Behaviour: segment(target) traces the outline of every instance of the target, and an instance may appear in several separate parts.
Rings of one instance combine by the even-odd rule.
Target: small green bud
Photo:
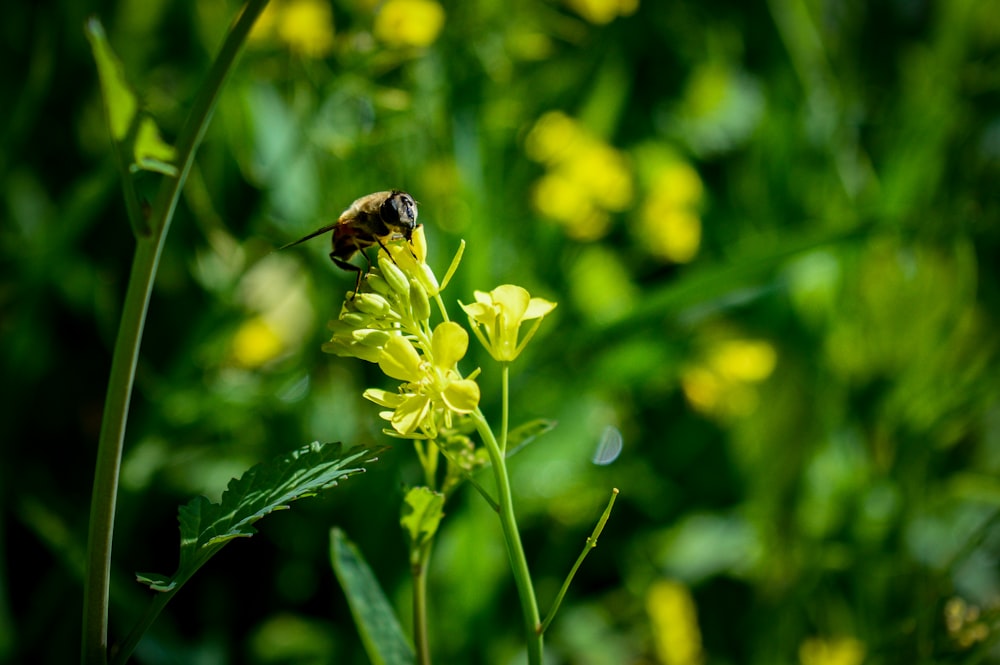
[[[373,293],[358,293],[353,300],[354,304],[358,311],[378,317],[387,315],[391,310],[391,305],[383,296]]]
[[[391,293],[392,289],[389,283],[382,275],[370,272],[365,281],[374,292],[384,296],[388,296]]]
[[[368,329],[360,329],[353,332],[351,336],[355,340],[361,344],[371,347],[382,347],[388,340],[390,336],[389,332],[384,330]]]
[[[430,318],[431,314],[431,308],[427,292],[422,285],[416,280],[410,281],[409,296],[413,318],[419,321],[424,321]]]
[[[402,296],[406,297],[410,291],[408,279],[405,274],[392,259],[381,253],[378,258],[379,267],[386,280],[395,292]]]
[[[353,312],[345,312],[339,317],[339,321],[351,329],[357,329],[369,327],[372,322],[372,316],[365,313],[355,311]]]

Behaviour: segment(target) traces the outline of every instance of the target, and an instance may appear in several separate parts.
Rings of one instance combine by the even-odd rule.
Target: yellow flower
[[[274,359],[283,353],[286,347],[284,340],[263,317],[258,316],[243,323],[238,330],[232,341],[232,354],[237,363],[245,367],[259,367]]]
[[[500,362],[510,362],[516,359],[538,328],[543,318],[556,307],[556,303],[539,298],[531,298],[528,291],[518,286],[508,284],[499,286],[489,293],[474,291],[476,302],[468,305],[461,305],[468,316],[474,333],[493,358]],[[518,341],[520,327],[523,321],[536,321],[524,338]]]
[[[703,184],[696,170],[686,162],[676,159],[659,166],[653,179],[650,191],[642,207],[640,216],[643,237],[647,240],[646,247],[654,255],[675,263],[687,263],[696,256],[701,240],[701,221],[697,212],[703,195]]]
[[[397,394],[375,389],[366,390],[366,398],[392,410],[382,414],[399,434],[409,436],[422,429],[432,432],[437,429],[435,418],[440,414],[447,423],[452,413],[461,415],[470,413],[477,408],[480,397],[479,385],[473,380],[461,378],[455,368],[468,349],[468,333],[455,322],[443,322],[433,330],[430,347],[422,357],[412,342],[402,335],[392,335],[380,350],[378,364],[386,375],[404,382]]]
[[[630,206],[634,197],[632,172],[626,156],[611,146],[588,133],[577,121],[558,111],[552,111],[540,117],[526,138],[525,149],[529,157],[546,165],[548,171],[536,182],[533,192],[534,207],[538,212],[563,226],[569,236],[584,241],[592,241],[603,237],[610,227],[612,212],[621,212]]]
[[[412,47],[420,48],[428,46],[435,41],[444,24],[445,13],[441,5],[432,0],[387,0],[375,18],[373,31],[377,39],[389,47],[401,48]]]
[[[618,16],[630,15],[635,12],[639,5],[639,0],[566,0],[566,4],[588,21],[599,25],[608,23]]]
[[[804,641],[801,645],[799,651],[799,658],[802,665],[862,665],[865,655],[865,645],[855,638],[845,637],[829,639],[811,638]]]
[[[276,31],[279,38],[290,46],[292,51],[311,58],[323,58],[331,52],[334,44],[333,18],[330,4],[325,0],[289,0],[280,8],[276,22]]]
[[[655,651],[658,661],[664,665],[699,665],[704,659],[695,603],[687,587],[678,582],[670,580],[661,580],[654,583],[647,592],[646,607],[651,622]]]
[[[735,339],[718,343],[706,352],[701,361],[684,369],[681,374],[681,384],[686,398],[693,408],[703,413],[722,418],[747,415],[756,408],[758,401],[757,384],[763,381],[773,373],[777,360],[777,354],[770,342],[758,340]]]

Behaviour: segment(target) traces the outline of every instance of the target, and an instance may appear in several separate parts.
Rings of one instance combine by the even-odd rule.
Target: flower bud
[[[387,342],[390,336],[389,332],[384,330],[368,329],[360,329],[353,332],[351,337],[359,343],[369,347],[381,348]]]
[[[391,286],[383,276],[374,272],[370,272],[366,278],[366,283],[374,292],[384,296],[388,296],[392,290]]]
[[[427,292],[424,288],[417,280],[412,280],[409,286],[409,296],[413,318],[419,321],[424,321],[430,318],[431,314],[431,308]]]
[[[373,293],[358,293],[353,300],[354,304],[358,311],[377,317],[386,316],[391,310],[390,304],[383,296]]]
[[[361,312],[344,312],[337,320],[351,329],[356,329],[369,327],[372,322],[372,316]],[[332,322],[330,328],[336,332],[337,331]]]
[[[380,253],[378,259],[380,269],[386,280],[395,292],[404,297],[408,295],[410,290],[408,280],[405,274],[394,261],[383,253]]]

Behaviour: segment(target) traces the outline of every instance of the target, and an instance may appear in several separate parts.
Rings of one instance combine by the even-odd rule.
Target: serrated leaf
[[[134,164],[130,167],[132,171],[143,170],[155,172],[170,176],[176,176],[179,172],[174,164],[176,153],[174,147],[166,143],[162,138],[155,122],[150,116],[142,117],[136,136],[133,148],[134,152]]]
[[[324,444],[313,442],[307,446],[277,459],[254,466],[240,477],[230,482],[219,503],[214,503],[203,497],[197,497],[180,508],[178,514],[181,534],[180,561],[177,572],[171,577],[155,574],[141,574],[137,579],[158,591],[170,591],[183,584],[213,555],[232,539],[253,536],[257,531],[252,525],[267,514],[288,507],[289,502],[310,496],[336,485],[339,481],[364,471],[362,465],[376,460],[375,451],[362,447],[356,447],[345,453],[341,443]]]
[[[536,419],[523,424],[510,431],[507,438],[507,452],[506,457],[512,456],[541,436],[553,430],[557,425],[557,421],[549,419]]]
[[[109,124],[113,139],[118,142],[123,141],[127,135],[137,111],[138,103],[135,95],[126,80],[122,63],[112,49],[108,41],[102,25],[98,19],[92,17],[87,21],[85,32],[90,43],[97,67]]]
[[[404,499],[404,512],[400,522],[409,535],[413,548],[418,548],[435,534],[443,516],[444,494],[434,491],[427,487],[414,487],[409,490]]]
[[[335,573],[345,593],[350,609],[369,660],[375,665],[413,665],[415,661],[414,650],[405,636],[391,606],[371,570],[358,550],[339,529],[332,529],[330,556]]]

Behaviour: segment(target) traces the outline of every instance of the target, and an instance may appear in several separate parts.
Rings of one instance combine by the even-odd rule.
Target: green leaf
[[[210,558],[232,539],[253,536],[257,531],[252,525],[267,514],[288,507],[289,502],[307,497],[334,486],[341,480],[364,471],[362,465],[376,460],[375,451],[358,446],[344,453],[341,443],[324,444],[314,443],[277,459],[254,466],[240,477],[230,482],[219,503],[214,503],[203,497],[197,497],[178,510],[181,536],[180,561],[177,572],[172,576],[144,573],[137,576],[138,581],[157,591],[171,591],[184,583]]]
[[[404,499],[404,514],[401,518],[400,522],[409,535],[413,549],[417,548],[434,536],[442,519],[445,495],[422,486],[411,488],[407,493]]]
[[[350,609],[369,660],[375,665],[412,665],[415,661],[414,650],[404,635],[391,606],[369,567],[358,550],[339,529],[331,529],[331,561],[337,577],[345,592]]]
[[[539,437],[553,430],[557,426],[557,421],[549,419],[536,419],[523,424],[510,431],[507,438],[507,452],[506,457],[510,457],[518,452]]]
[[[98,19],[92,17],[86,23],[85,32],[90,43],[97,67],[112,137],[117,142],[122,142],[127,135],[138,109],[138,103],[135,95],[127,83],[122,64],[110,46],[102,25]]]
[[[161,138],[157,125],[151,117],[145,116],[141,121],[136,136],[134,146],[134,163],[130,166],[131,171],[143,170],[156,172],[173,177],[179,173],[174,163],[176,159],[176,150]]]

